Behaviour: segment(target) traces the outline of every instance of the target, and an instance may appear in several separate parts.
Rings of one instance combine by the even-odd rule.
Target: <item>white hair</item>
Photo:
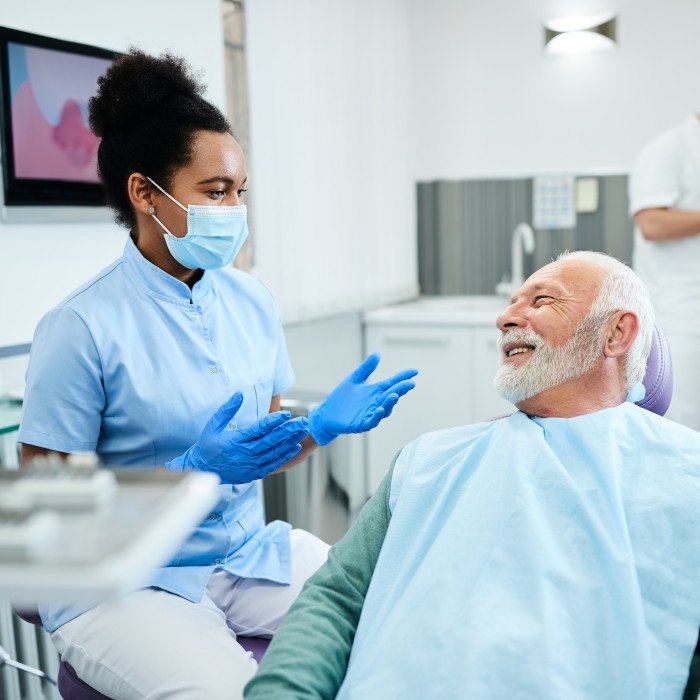
[[[652,302],[647,287],[637,275],[626,265],[615,258],[602,253],[590,251],[574,251],[561,254],[557,261],[576,260],[593,263],[603,268],[606,273],[597,296],[593,303],[587,318],[602,322],[616,311],[624,310],[634,313],[638,320],[638,333],[626,356],[624,365],[626,386],[627,390],[643,380],[651,347],[655,318]]]

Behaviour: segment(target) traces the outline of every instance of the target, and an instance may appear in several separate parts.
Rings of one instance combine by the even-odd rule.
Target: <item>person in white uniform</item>
[[[700,366],[697,360],[697,345],[700,338],[700,327],[688,321],[698,316],[700,305],[700,118],[696,114],[656,137],[642,149],[632,170],[629,187],[630,215],[635,218],[634,268],[649,287],[657,318],[667,335],[674,363],[674,391],[668,417],[696,430],[700,429]]]

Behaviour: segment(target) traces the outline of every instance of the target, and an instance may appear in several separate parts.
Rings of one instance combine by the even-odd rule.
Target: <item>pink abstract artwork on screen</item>
[[[12,103],[13,141],[16,177],[91,182],[98,182],[96,163],[99,140],[86,126],[87,100],[95,92],[97,78],[111,64],[109,60],[74,55],[63,52],[26,46],[25,53],[28,78],[19,86]]]

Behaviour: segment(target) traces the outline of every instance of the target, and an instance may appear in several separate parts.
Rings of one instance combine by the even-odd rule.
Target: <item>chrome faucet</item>
[[[533,254],[535,247],[535,242],[533,229],[528,223],[522,222],[517,225],[513,231],[511,242],[511,273],[509,281],[505,273],[502,280],[496,286],[496,293],[500,295],[511,296],[515,291],[521,287],[524,281],[523,270],[523,250],[529,254]]]

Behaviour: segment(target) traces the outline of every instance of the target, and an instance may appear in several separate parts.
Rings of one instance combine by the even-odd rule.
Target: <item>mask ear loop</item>
[[[148,176],[145,177],[150,182],[161,192],[166,196],[173,202],[187,213],[188,208],[184,206],[167,192],[160,186]]]
[[[173,235],[155,214],[155,210],[154,207],[149,207],[148,212],[148,214],[152,216],[152,217],[165,232],[170,235],[173,236]]]
[[[161,192],[178,206],[186,212],[188,212],[188,208],[184,206],[167,192],[148,176],[146,176],[147,180],[150,182]],[[151,206],[148,208],[148,212],[161,227],[167,233],[172,236],[173,235],[158,218],[155,214],[155,208]]]

